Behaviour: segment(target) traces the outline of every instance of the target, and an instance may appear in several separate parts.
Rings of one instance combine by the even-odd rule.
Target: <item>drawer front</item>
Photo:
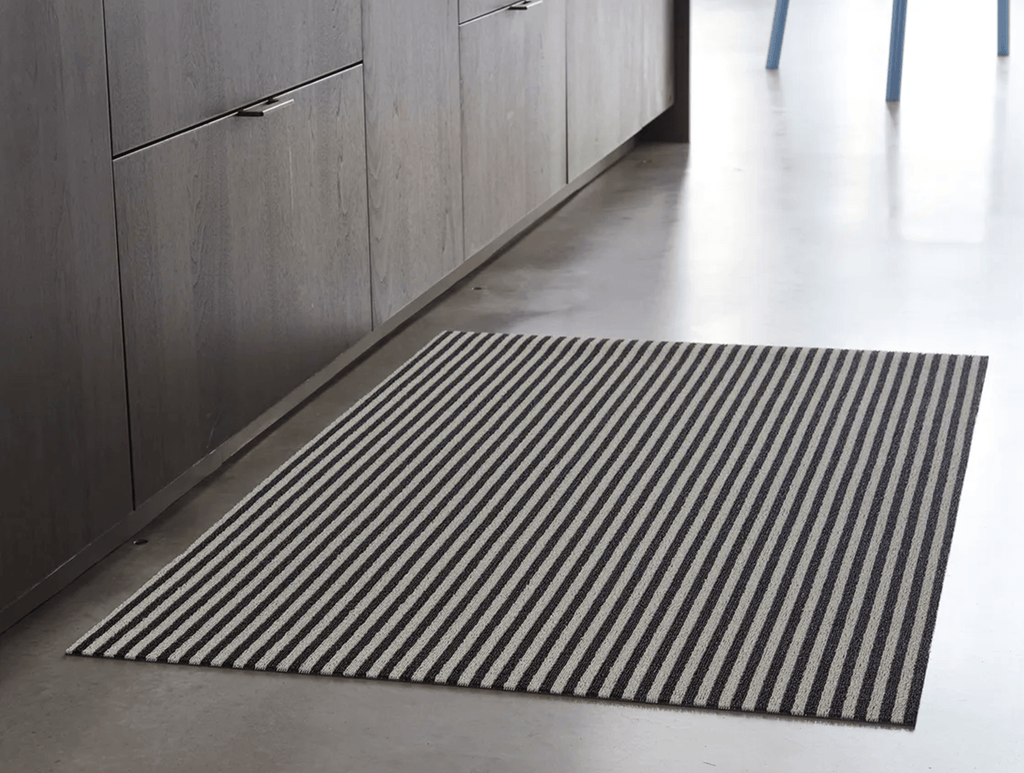
[[[513,0],[459,0],[459,21],[462,23],[499,9],[508,7],[513,4]]]
[[[116,160],[115,178],[131,428],[137,500],[140,504],[247,425],[370,331],[371,327],[362,65],[281,96],[295,101],[259,117],[228,116]]]
[[[115,155],[361,61],[361,0],[172,0],[105,0],[113,143]]]
[[[470,257],[521,220],[567,184],[565,36],[565,0],[546,0],[524,12],[502,11],[460,26],[460,42],[463,126],[464,217],[466,252]]]

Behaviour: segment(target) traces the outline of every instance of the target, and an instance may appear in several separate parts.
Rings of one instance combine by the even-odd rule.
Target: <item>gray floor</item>
[[[146,546],[126,546],[0,638],[0,770],[7,771],[446,771],[787,771],[1024,771],[1024,561],[1019,560],[1024,524],[1024,85],[1013,71],[1019,58],[996,60],[995,2],[977,8],[950,0],[914,5],[909,14],[902,104],[884,103],[889,0],[803,0],[793,3],[780,72],[763,70],[774,0],[693,0],[693,147],[643,146],[266,439],[146,530]],[[433,335],[443,329],[982,353],[991,357],[917,728],[909,730],[401,684],[67,658],[62,650],[133,591],[307,440]],[[1012,40],[1024,41],[1024,27],[1015,16]]]

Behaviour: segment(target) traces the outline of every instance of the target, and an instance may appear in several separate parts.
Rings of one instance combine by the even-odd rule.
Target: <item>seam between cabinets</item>
[[[134,445],[132,433],[130,386],[128,372],[128,360],[124,294],[121,265],[121,250],[117,203],[117,188],[114,164],[113,110],[112,105],[108,46],[106,0],[101,0],[101,20],[104,49],[104,70],[107,89],[108,109],[108,129],[111,159],[110,164],[110,173],[115,252],[115,261],[117,277],[119,315],[121,327],[122,360],[125,397],[125,416],[128,446],[130,498],[133,513],[138,507],[134,458]]]

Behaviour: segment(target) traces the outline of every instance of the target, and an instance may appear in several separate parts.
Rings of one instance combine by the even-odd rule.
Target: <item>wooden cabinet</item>
[[[357,63],[361,58],[361,0],[112,0],[105,0],[114,154],[118,154],[221,115],[252,102]]]
[[[573,180],[636,133],[646,124],[670,107],[674,97],[673,70],[673,0],[568,0],[567,65],[569,179]]]
[[[361,65],[280,96],[280,107],[259,118],[232,115],[116,160],[115,172],[136,498],[141,503],[240,430],[371,330],[362,71]]]
[[[368,172],[374,321],[380,325],[463,263],[463,210],[459,89],[458,0],[365,0],[363,20]]]
[[[566,147],[565,0],[547,0],[520,10],[507,8],[461,25],[460,31],[465,240],[466,252],[470,256],[509,229],[567,184]]]
[[[0,486],[0,612],[132,511],[130,472],[112,186],[101,1],[97,0],[5,0],[0,6],[0,203]]]

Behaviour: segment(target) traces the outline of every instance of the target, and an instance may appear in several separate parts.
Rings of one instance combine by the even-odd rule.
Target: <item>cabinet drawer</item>
[[[467,256],[474,254],[543,203],[567,183],[565,37],[565,0],[546,0],[524,12],[502,11],[460,26],[461,80],[463,115],[464,224]]]
[[[362,65],[280,96],[294,101],[261,117],[229,116],[116,160],[115,179],[131,429],[137,501],[141,503],[240,430],[370,331],[371,326]]]
[[[361,0],[246,0],[105,0],[113,143],[115,155],[360,61],[361,57]]]

